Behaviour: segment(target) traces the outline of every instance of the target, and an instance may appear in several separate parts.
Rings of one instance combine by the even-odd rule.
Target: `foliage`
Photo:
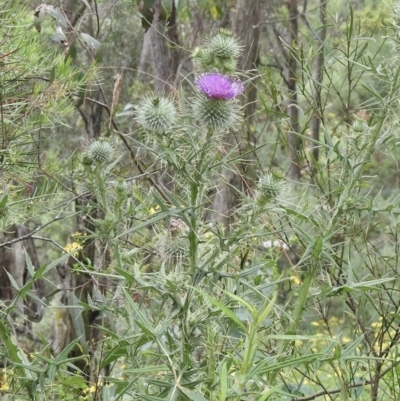
[[[299,183],[288,180],[283,172],[288,163],[258,162],[259,176],[254,188],[234,188],[240,199],[231,227],[223,227],[209,215],[222,169],[240,171],[250,155],[240,154],[241,138],[233,149],[226,145],[236,127],[240,132],[246,125],[242,104],[242,83],[235,76],[242,47],[234,35],[224,30],[207,39],[194,53],[196,78],[169,96],[150,92],[135,105],[133,113],[111,114],[101,138],[95,138],[64,163],[45,146],[47,163],[40,157],[53,127],[63,125],[74,109],[83,106],[74,100],[96,80],[96,64],[76,67],[78,61],[42,44],[42,36],[30,36],[17,22],[21,18],[16,7],[1,13],[7,32],[1,55],[2,191],[0,195],[1,227],[5,231],[11,224],[37,220],[50,214],[50,223],[83,215],[79,233],[69,234],[72,223],[59,228],[71,238],[66,247],[56,244],[59,256],[41,266],[33,266],[26,251],[27,280],[22,288],[9,276],[16,295],[13,301],[1,304],[0,332],[3,367],[0,390],[10,400],[32,399],[127,400],[310,400],[322,396],[326,399],[391,400],[399,393],[398,342],[400,338],[398,282],[399,248],[398,230],[399,196],[391,193],[385,198],[371,190],[371,174],[381,175],[374,161],[382,153],[396,154],[398,121],[399,55],[384,59],[372,36],[363,36],[362,25],[357,25],[352,7],[345,23],[337,23],[333,15],[327,15],[327,23],[336,29],[334,41],[320,44],[313,34],[300,36],[298,43],[281,42],[282,50],[294,56],[298,64],[299,156],[304,175]],[[37,326],[34,353],[18,346],[16,316],[21,317],[17,300],[33,297],[34,282],[65,266],[77,284],[75,288],[64,288],[50,278],[48,295],[40,302],[47,311],[55,310],[55,324],[66,322],[56,315],[67,312],[75,338],[56,350]],[[267,154],[270,160],[286,157],[288,117],[282,101],[283,81],[267,70],[260,75],[258,120],[253,127],[261,139],[266,136],[263,124],[269,124],[269,139],[258,143],[257,155]],[[325,51],[324,75],[321,83],[314,78],[315,61],[320,51]],[[386,39],[396,46],[399,16],[395,9]],[[102,336],[92,337],[86,320],[89,313],[97,314],[96,327]],[[315,116],[322,120],[319,138],[310,137],[308,129]],[[60,292],[69,296],[62,310],[57,298],[51,299]],[[320,105],[313,100],[313,89],[320,89]],[[97,257],[89,257],[88,250],[95,243]],[[130,127],[124,132],[119,131],[117,121]],[[74,208],[70,206],[78,199],[83,201]],[[120,90],[117,79],[113,94]],[[127,153],[133,166],[127,167]]]

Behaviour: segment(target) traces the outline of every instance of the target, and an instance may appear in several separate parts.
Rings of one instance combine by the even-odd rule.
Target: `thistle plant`
[[[239,95],[244,91],[244,87],[241,81],[218,73],[206,73],[199,76],[196,81],[196,85],[200,92],[210,99],[221,100],[227,100],[235,98]]]
[[[235,72],[237,68],[237,58],[241,55],[243,48],[230,30],[222,29],[216,34],[206,39],[203,47],[197,50],[195,57],[199,68],[203,71],[212,71],[216,69],[224,74],[229,74]]]
[[[167,265],[171,265],[182,264],[189,254],[189,242],[187,236],[177,236],[167,235],[157,243],[160,256],[163,262],[167,263]]]
[[[240,106],[246,81],[235,69],[242,49],[233,34],[223,30],[207,39],[195,55],[195,70],[171,98],[152,93],[137,103],[128,129],[115,130],[122,142],[100,139],[89,144],[82,155],[79,176],[59,182],[68,190],[64,212],[56,215],[65,217],[77,199],[82,202],[72,211],[73,217],[83,209],[82,220],[91,223],[86,226],[85,247],[70,249],[77,266],[64,272],[86,281],[69,282],[64,291],[71,325],[78,337],[59,356],[49,355],[28,358],[15,347],[8,310],[0,315],[1,357],[14,364],[16,384],[23,377],[30,399],[118,399],[240,401],[312,400],[317,398],[372,400],[396,399],[399,390],[398,354],[400,297],[398,293],[400,256],[398,195],[382,198],[366,186],[378,170],[371,162],[381,160],[374,153],[384,145],[384,151],[396,152],[400,78],[397,62],[374,69],[366,47],[370,44],[350,20],[346,38],[330,48],[329,63],[322,64],[325,77],[314,77],[315,59],[326,47],[310,36],[302,38],[301,45],[285,44],[285,49],[302,68],[297,71],[293,63],[287,66],[293,76],[286,82],[295,83],[301,95],[289,108],[301,110],[294,124],[281,131],[288,118],[278,89],[285,80],[278,74],[268,71],[275,83],[260,80],[258,110],[261,119],[245,126]],[[287,172],[288,131],[296,131],[302,157],[295,160],[303,173],[296,184]],[[353,119],[352,93],[362,90],[359,99],[372,95],[373,117],[369,122]],[[102,346],[90,377],[95,377],[94,392],[81,377],[96,341]],[[246,127],[258,139],[256,152],[243,154],[239,145]],[[228,225],[215,200],[233,192],[239,204],[230,204]],[[58,260],[36,270],[26,261],[26,269],[33,281],[42,272],[63,270]],[[360,74],[364,70],[378,79],[383,88],[365,90]],[[84,350],[84,369],[75,369],[80,357],[66,355],[75,346]],[[13,289],[21,299],[29,295],[31,282],[19,288],[16,282]],[[261,174],[252,183],[245,178],[248,163]],[[95,339],[85,337],[96,325],[108,336]],[[0,191],[0,213],[8,208],[8,191]],[[16,385],[8,400],[28,399]],[[318,116],[323,127],[318,134],[309,131]],[[81,257],[94,244],[91,264]],[[236,180],[225,180],[225,186],[216,185],[234,171]],[[319,100],[310,96],[310,88],[320,89]],[[93,315],[98,316],[90,328],[86,321]],[[327,13],[326,27],[336,23]],[[347,82],[348,98],[340,97]],[[103,374],[110,385],[98,384]],[[331,122],[330,111],[340,109]],[[30,234],[40,241],[36,227]],[[65,395],[55,390],[66,387]],[[132,174],[131,165],[140,172]],[[121,153],[125,145],[130,152]],[[4,328],[4,315],[9,321]]]
[[[91,143],[88,147],[86,151],[86,158],[90,161],[94,163],[107,163],[111,161],[114,155],[114,150],[113,146],[106,141],[102,140],[98,140]]]
[[[283,193],[287,185],[285,179],[269,171],[268,173],[261,175],[257,184],[256,199],[258,206],[262,207],[268,203],[271,202],[277,201],[278,199]]]
[[[201,124],[216,130],[226,130],[235,126],[241,119],[241,115],[240,104],[235,98],[243,92],[244,88],[241,81],[218,73],[207,73],[200,76],[196,81],[196,85],[199,91],[193,100],[192,107],[193,115]]]
[[[136,121],[147,133],[161,134],[171,130],[175,123],[177,114],[176,108],[170,99],[153,94],[148,96],[139,103],[136,108],[137,112]]]

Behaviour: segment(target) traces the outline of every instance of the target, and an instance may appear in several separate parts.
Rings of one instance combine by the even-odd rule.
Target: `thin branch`
[[[295,398],[294,397],[293,401],[308,401],[313,400],[319,397],[326,395],[338,394],[339,393],[344,389],[341,388],[337,388],[326,391],[327,390],[325,390],[315,393],[312,395],[303,397]],[[363,386],[367,386],[373,384],[375,378],[371,379],[373,380],[364,381],[357,383],[352,384],[347,386],[347,388],[357,388]],[[396,361],[386,369],[379,374],[379,379],[383,378],[386,374],[393,370],[396,366],[400,365],[400,361]]]
[[[32,235],[31,238],[35,240],[39,240],[52,243],[53,244],[59,249],[64,251],[64,247],[63,247],[59,244],[53,240],[49,238],[45,237],[38,236]]]
[[[5,242],[1,244],[0,243],[0,248],[7,246],[9,246],[13,244],[24,240],[30,238],[36,233],[55,222],[63,219],[72,217],[78,213],[72,213],[72,214],[64,216],[57,215],[57,216],[48,222],[41,225],[37,227],[27,234],[22,236]]]
[[[129,145],[124,135],[120,131],[118,125],[115,120],[112,116],[111,111],[109,107],[106,103],[103,103],[91,98],[87,98],[87,100],[95,103],[105,108],[109,115],[113,126],[115,131],[126,147],[130,153],[131,159],[136,167],[143,176],[147,173],[137,158],[132,149]],[[172,204],[168,196],[162,188],[155,182],[151,176],[148,176],[147,179],[151,184],[160,194],[167,203]],[[100,91],[102,95],[104,102],[107,101],[105,93],[103,88],[100,84]]]

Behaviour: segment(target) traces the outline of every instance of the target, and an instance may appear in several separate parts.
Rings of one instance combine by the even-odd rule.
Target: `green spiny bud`
[[[225,59],[236,59],[241,55],[242,47],[238,41],[231,32],[225,29],[221,29],[217,35],[211,37],[206,40],[205,46],[209,52],[210,52],[215,56]]]
[[[92,142],[89,146],[86,151],[86,156],[90,161],[98,163],[105,163],[109,162],[113,159],[114,151],[113,146],[106,141],[100,140]]]
[[[368,130],[368,124],[363,120],[355,120],[353,123],[352,127],[354,132],[360,133],[365,132]]]
[[[269,202],[276,200],[283,192],[286,186],[286,182],[283,177],[281,177],[270,172],[268,172],[260,177],[257,186],[257,199],[258,203],[262,206]]]
[[[86,166],[89,166],[93,164],[93,160],[89,158],[87,154],[84,154],[82,158],[81,163]]]
[[[187,238],[182,236],[176,237],[168,236],[164,238],[159,242],[159,248],[160,256],[169,263],[180,263],[188,256],[189,250],[189,242]]]
[[[126,182],[124,178],[120,177],[119,177],[115,186],[116,195],[120,198],[125,198],[128,191],[128,187]]]
[[[173,103],[170,99],[156,95],[151,95],[140,102],[136,109],[137,111],[137,115],[136,120],[141,127],[147,132],[162,133],[171,130],[176,120],[177,111]]]
[[[193,100],[192,109],[194,117],[200,122],[206,126],[214,129],[223,130],[229,129],[239,123],[242,117],[241,112],[240,105],[237,100],[215,99],[207,97],[199,93]]]
[[[201,70],[204,71],[208,71],[213,68],[214,68],[214,57],[212,53],[207,49],[203,48],[197,48],[194,54],[196,64],[196,68]]]

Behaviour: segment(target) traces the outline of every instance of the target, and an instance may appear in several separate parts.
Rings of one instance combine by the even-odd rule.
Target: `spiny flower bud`
[[[204,71],[211,71],[216,69],[225,73],[233,73],[237,68],[237,60],[243,48],[229,30],[222,29],[217,35],[207,38],[203,47],[194,52],[195,60],[198,68]]]
[[[141,127],[146,131],[156,133],[162,133],[171,130],[175,122],[177,113],[174,104],[170,99],[156,95],[151,95],[140,102],[136,109],[137,111],[137,115],[136,120]]]
[[[164,238],[159,242],[159,249],[160,255],[163,259],[169,263],[180,263],[188,256],[189,252],[189,242],[187,238],[182,236],[178,237],[172,237],[168,236]]]
[[[215,129],[225,130],[234,126],[241,121],[241,112],[239,103],[236,100],[230,101],[208,98],[203,95],[197,95],[193,101],[192,105],[192,109],[194,117],[206,126]]]
[[[87,149],[86,154],[87,159],[93,162],[100,163],[106,163],[112,160],[114,154],[114,150],[113,146],[106,141],[102,140],[98,140],[91,143]]]
[[[231,99],[239,95],[244,91],[244,87],[241,81],[218,73],[207,73],[199,76],[195,83],[198,89],[205,95],[210,98],[215,99],[224,99],[226,100]]]
[[[205,45],[208,51],[214,55],[218,57],[235,59],[239,57],[242,51],[242,47],[237,40],[229,30],[222,29],[218,34],[207,39]]]
[[[123,200],[124,199],[125,199],[128,192],[128,187],[127,183],[124,178],[120,177],[117,180],[115,187],[115,191],[118,198]]]
[[[275,201],[277,197],[281,195],[284,190],[286,186],[286,182],[283,178],[276,175],[270,172],[268,172],[260,177],[257,186],[257,200],[259,205],[262,206],[271,201]]]
[[[363,120],[355,120],[353,123],[352,127],[354,131],[355,132],[359,133],[366,132],[368,129],[368,124]]]

